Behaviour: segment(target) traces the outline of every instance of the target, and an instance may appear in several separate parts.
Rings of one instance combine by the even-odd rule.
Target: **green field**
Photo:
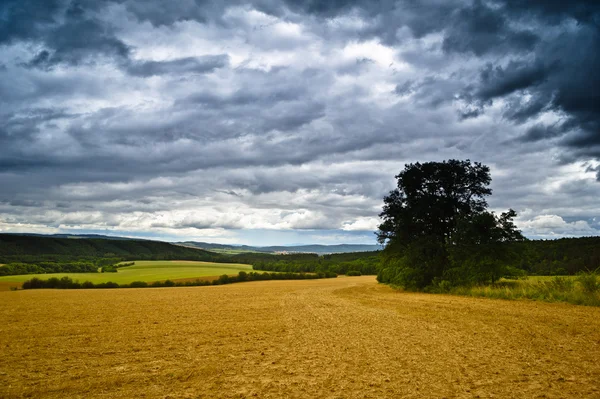
[[[66,276],[74,280],[79,280],[80,282],[89,281],[93,283],[99,283],[111,281],[121,284],[127,284],[136,281],[142,281],[149,282],[190,278],[198,278],[210,276],[217,276],[225,274],[234,275],[241,271],[252,272],[252,265],[240,264],[217,263],[193,261],[136,261],[135,265],[119,268],[117,273],[71,273],[37,274],[6,276],[0,277],[0,282],[23,282],[31,279],[35,277],[43,279],[54,277],[60,278]]]

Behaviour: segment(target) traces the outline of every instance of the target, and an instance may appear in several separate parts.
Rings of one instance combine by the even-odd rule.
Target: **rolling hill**
[[[232,251],[239,252],[252,252],[275,253],[307,253],[326,254],[376,251],[381,249],[381,246],[377,245],[348,244],[328,245],[320,245],[316,244],[312,245],[288,246],[252,246],[242,245],[240,246],[191,241],[175,243],[175,244],[191,247],[199,248],[207,250]]]
[[[15,260],[22,261],[28,258],[42,257],[47,258],[85,258],[114,257],[126,259],[156,259],[167,260],[171,259],[186,260],[223,261],[223,255],[196,248],[191,248],[159,241],[125,239],[121,240],[104,238],[93,238],[77,239],[46,236],[28,235],[0,234],[0,263],[8,263]]]

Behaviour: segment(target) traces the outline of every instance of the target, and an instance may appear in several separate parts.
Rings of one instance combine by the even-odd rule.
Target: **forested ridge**
[[[189,260],[215,262],[231,262],[221,255],[207,251],[179,246],[164,242],[144,240],[122,240],[87,238],[80,239],[6,234],[0,234],[0,264],[4,264],[0,269],[0,276],[7,275],[57,273],[92,273],[101,270],[115,271],[114,267],[118,262],[138,260]]]
[[[81,259],[104,258],[117,258],[121,260],[185,260],[224,261],[222,256],[208,251],[180,246],[160,241],[140,240],[119,240],[88,238],[82,239],[0,234],[0,263],[20,262],[31,263],[38,261],[56,261],[66,262]]]

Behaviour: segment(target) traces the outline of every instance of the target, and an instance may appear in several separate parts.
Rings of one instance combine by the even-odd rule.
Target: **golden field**
[[[494,397],[499,398],[600,398],[600,309],[564,304],[484,299],[439,295],[403,293],[378,284],[372,276],[303,281],[268,281],[209,287],[97,290],[43,290],[0,292],[0,398],[241,398],[245,397],[278,398],[442,398]]]

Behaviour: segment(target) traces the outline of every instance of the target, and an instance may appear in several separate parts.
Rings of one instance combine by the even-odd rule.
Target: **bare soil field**
[[[303,281],[268,281],[209,287],[99,290],[37,290],[0,293],[0,398],[238,398],[249,397],[272,398],[478,398],[600,398],[600,309],[563,304],[497,300],[438,295],[402,293],[376,283],[373,276]]]
[[[23,285],[22,284],[21,282],[8,282],[0,281],[0,291],[7,291],[14,287],[15,288],[19,288]]]

